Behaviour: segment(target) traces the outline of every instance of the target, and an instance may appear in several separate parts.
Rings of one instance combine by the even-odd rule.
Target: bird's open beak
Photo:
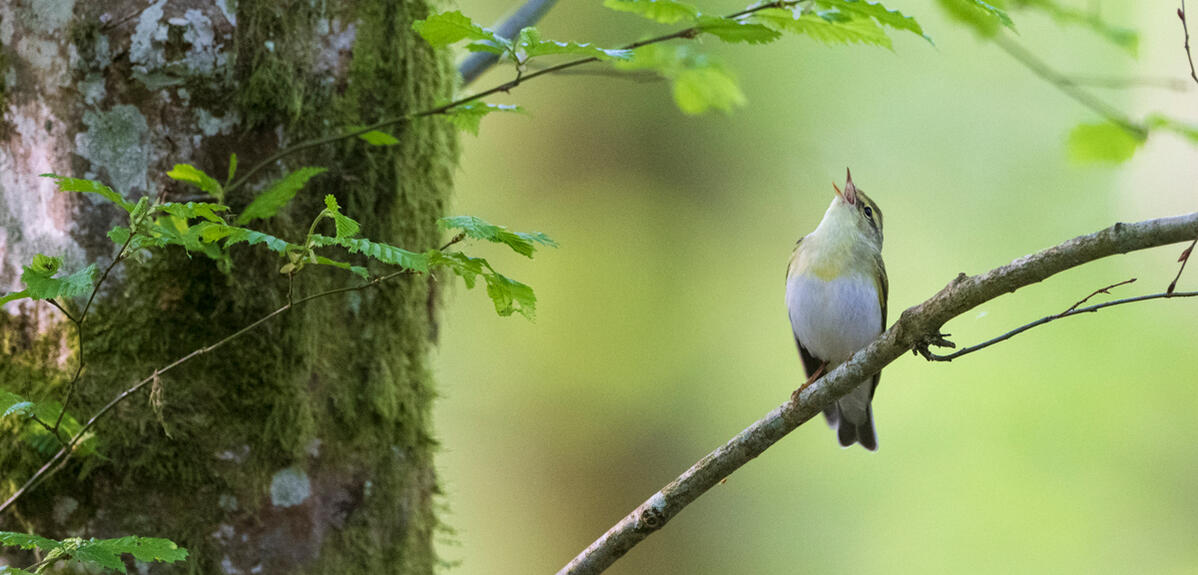
[[[849,204],[855,204],[857,197],[857,189],[851,178],[851,172],[846,167],[846,185],[843,193],[833,182],[833,186],[837,196],[841,198]]]

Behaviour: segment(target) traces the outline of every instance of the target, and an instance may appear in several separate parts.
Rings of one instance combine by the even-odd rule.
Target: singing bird
[[[843,192],[833,184],[835,196],[816,229],[798,241],[791,256],[787,273],[786,300],[791,326],[808,379],[807,384],[844,362],[883,332],[886,323],[888,281],[881,254],[883,239],[882,213],[876,204],[854,184],[849,171]],[[823,411],[829,425],[837,431],[839,443],[845,447],[858,443],[872,452],[878,448],[870,403],[879,382],[880,372]]]

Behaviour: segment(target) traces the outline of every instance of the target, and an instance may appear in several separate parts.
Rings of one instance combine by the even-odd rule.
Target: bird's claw
[[[956,344],[947,339],[951,334],[937,332],[933,334],[926,334],[919,339],[912,348],[913,355],[917,354],[922,356],[926,360],[933,361],[937,356],[928,349],[932,346],[944,348],[956,348]]]

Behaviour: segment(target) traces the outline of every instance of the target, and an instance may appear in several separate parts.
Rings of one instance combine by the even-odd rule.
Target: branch
[[[1190,75],[1197,84],[1198,82],[1198,74],[1195,70],[1189,43],[1189,38],[1187,20],[1184,0],[1181,0],[1181,6],[1178,11],[1177,14],[1182,23],[1184,36],[1184,46],[1191,73]]]
[[[1119,305],[1157,299],[1166,299],[1198,296],[1198,292],[1177,292],[1175,293],[1160,293],[1121,299],[1080,308],[1074,308],[1052,316],[1048,316],[1027,324],[979,344],[967,347],[947,355],[939,355],[932,353],[924,346],[920,345],[915,351],[929,361],[951,361],[959,357],[985,348],[1008,339],[1033,328],[1060,319],[1085,313],[1096,312],[1102,309]]]
[[[378,285],[401,275],[416,273],[408,269],[403,269],[376,278],[364,284],[328,290],[304,297],[288,303],[241,328],[232,334],[210,345],[196,349],[162,368],[155,369],[153,373],[119,394],[93,415],[79,431],[22,485],[16,492],[0,505],[0,514],[4,513],[21,497],[62,468],[72,455],[75,447],[98,421],[117,405],[162,375],[195,358],[210,352],[250,332],[271,319],[286,312],[303,303],[341,293],[364,290]],[[459,241],[465,234],[460,234],[445,245],[448,246]]]
[[[556,4],[557,0],[528,0],[506,20],[496,26],[494,30],[497,36],[509,39],[513,38],[525,27],[534,25]],[[499,60],[499,55],[486,52],[477,52],[467,57],[460,65],[458,69],[462,82],[463,87],[469,85]]]
[[[1130,133],[1142,139],[1147,135],[1148,130],[1143,126],[1136,123],[1117,109],[1080,88],[1076,81],[1057,71],[1015,41],[1002,34],[994,36],[994,43],[1042,79],[1052,84],[1064,93],[1109,121],[1118,125]]]
[[[960,275],[928,300],[903,312],[898,321],[868,346],[801,392],[797,402],[786,402],[706,456],[631,512],[560,570],[559,575],[595,574],[601,572],[715,485],[821,411],[822,407],[847,394],[861,382],[934,334],[949,320],[985,302],[1063,271],[1108,256],[1186,241],[1198,234],[1198,212],[1186,215],[1128,224],[1119,223],[1097,233],[1078,237],[1043,251],[1019,258],[1007,265],[976,276]]]
[[[507,93],[524,83],[540,76],[559,72],[579,66],[601,61],[595,57],[587,57],[569,61],[526,74],[519,74],[513,79],[480,92],[430,109],[393,118],[384,119],[368,126],[340,134],[308,140],[278,151],[267,158],[251,167],[224,190],[228,194],[244,185],[259,170],[297,152],[355,137],[371,131],[384,129],[416,119],[445,114],[455,108],[497,93]],[[702,29],[697,25],[671,33],[624,45],[621,49],[628,50],[676,39],[692,39],[698,37]],[[774,0],[725,16],[730,19],[736,18],[770,8],[778,8],[796,5],[806,0]]]

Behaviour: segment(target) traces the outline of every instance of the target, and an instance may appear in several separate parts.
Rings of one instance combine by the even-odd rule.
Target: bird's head
[[[846,170],[846,183],[843,191],[833,184],[836,195],[829,210],[825,217],[834,216],[837,226],[855,230],[863,236],[875,241],[880,250],[883,234],[883,215],[876,203],[854,184],[851,177],[851,171]]]

